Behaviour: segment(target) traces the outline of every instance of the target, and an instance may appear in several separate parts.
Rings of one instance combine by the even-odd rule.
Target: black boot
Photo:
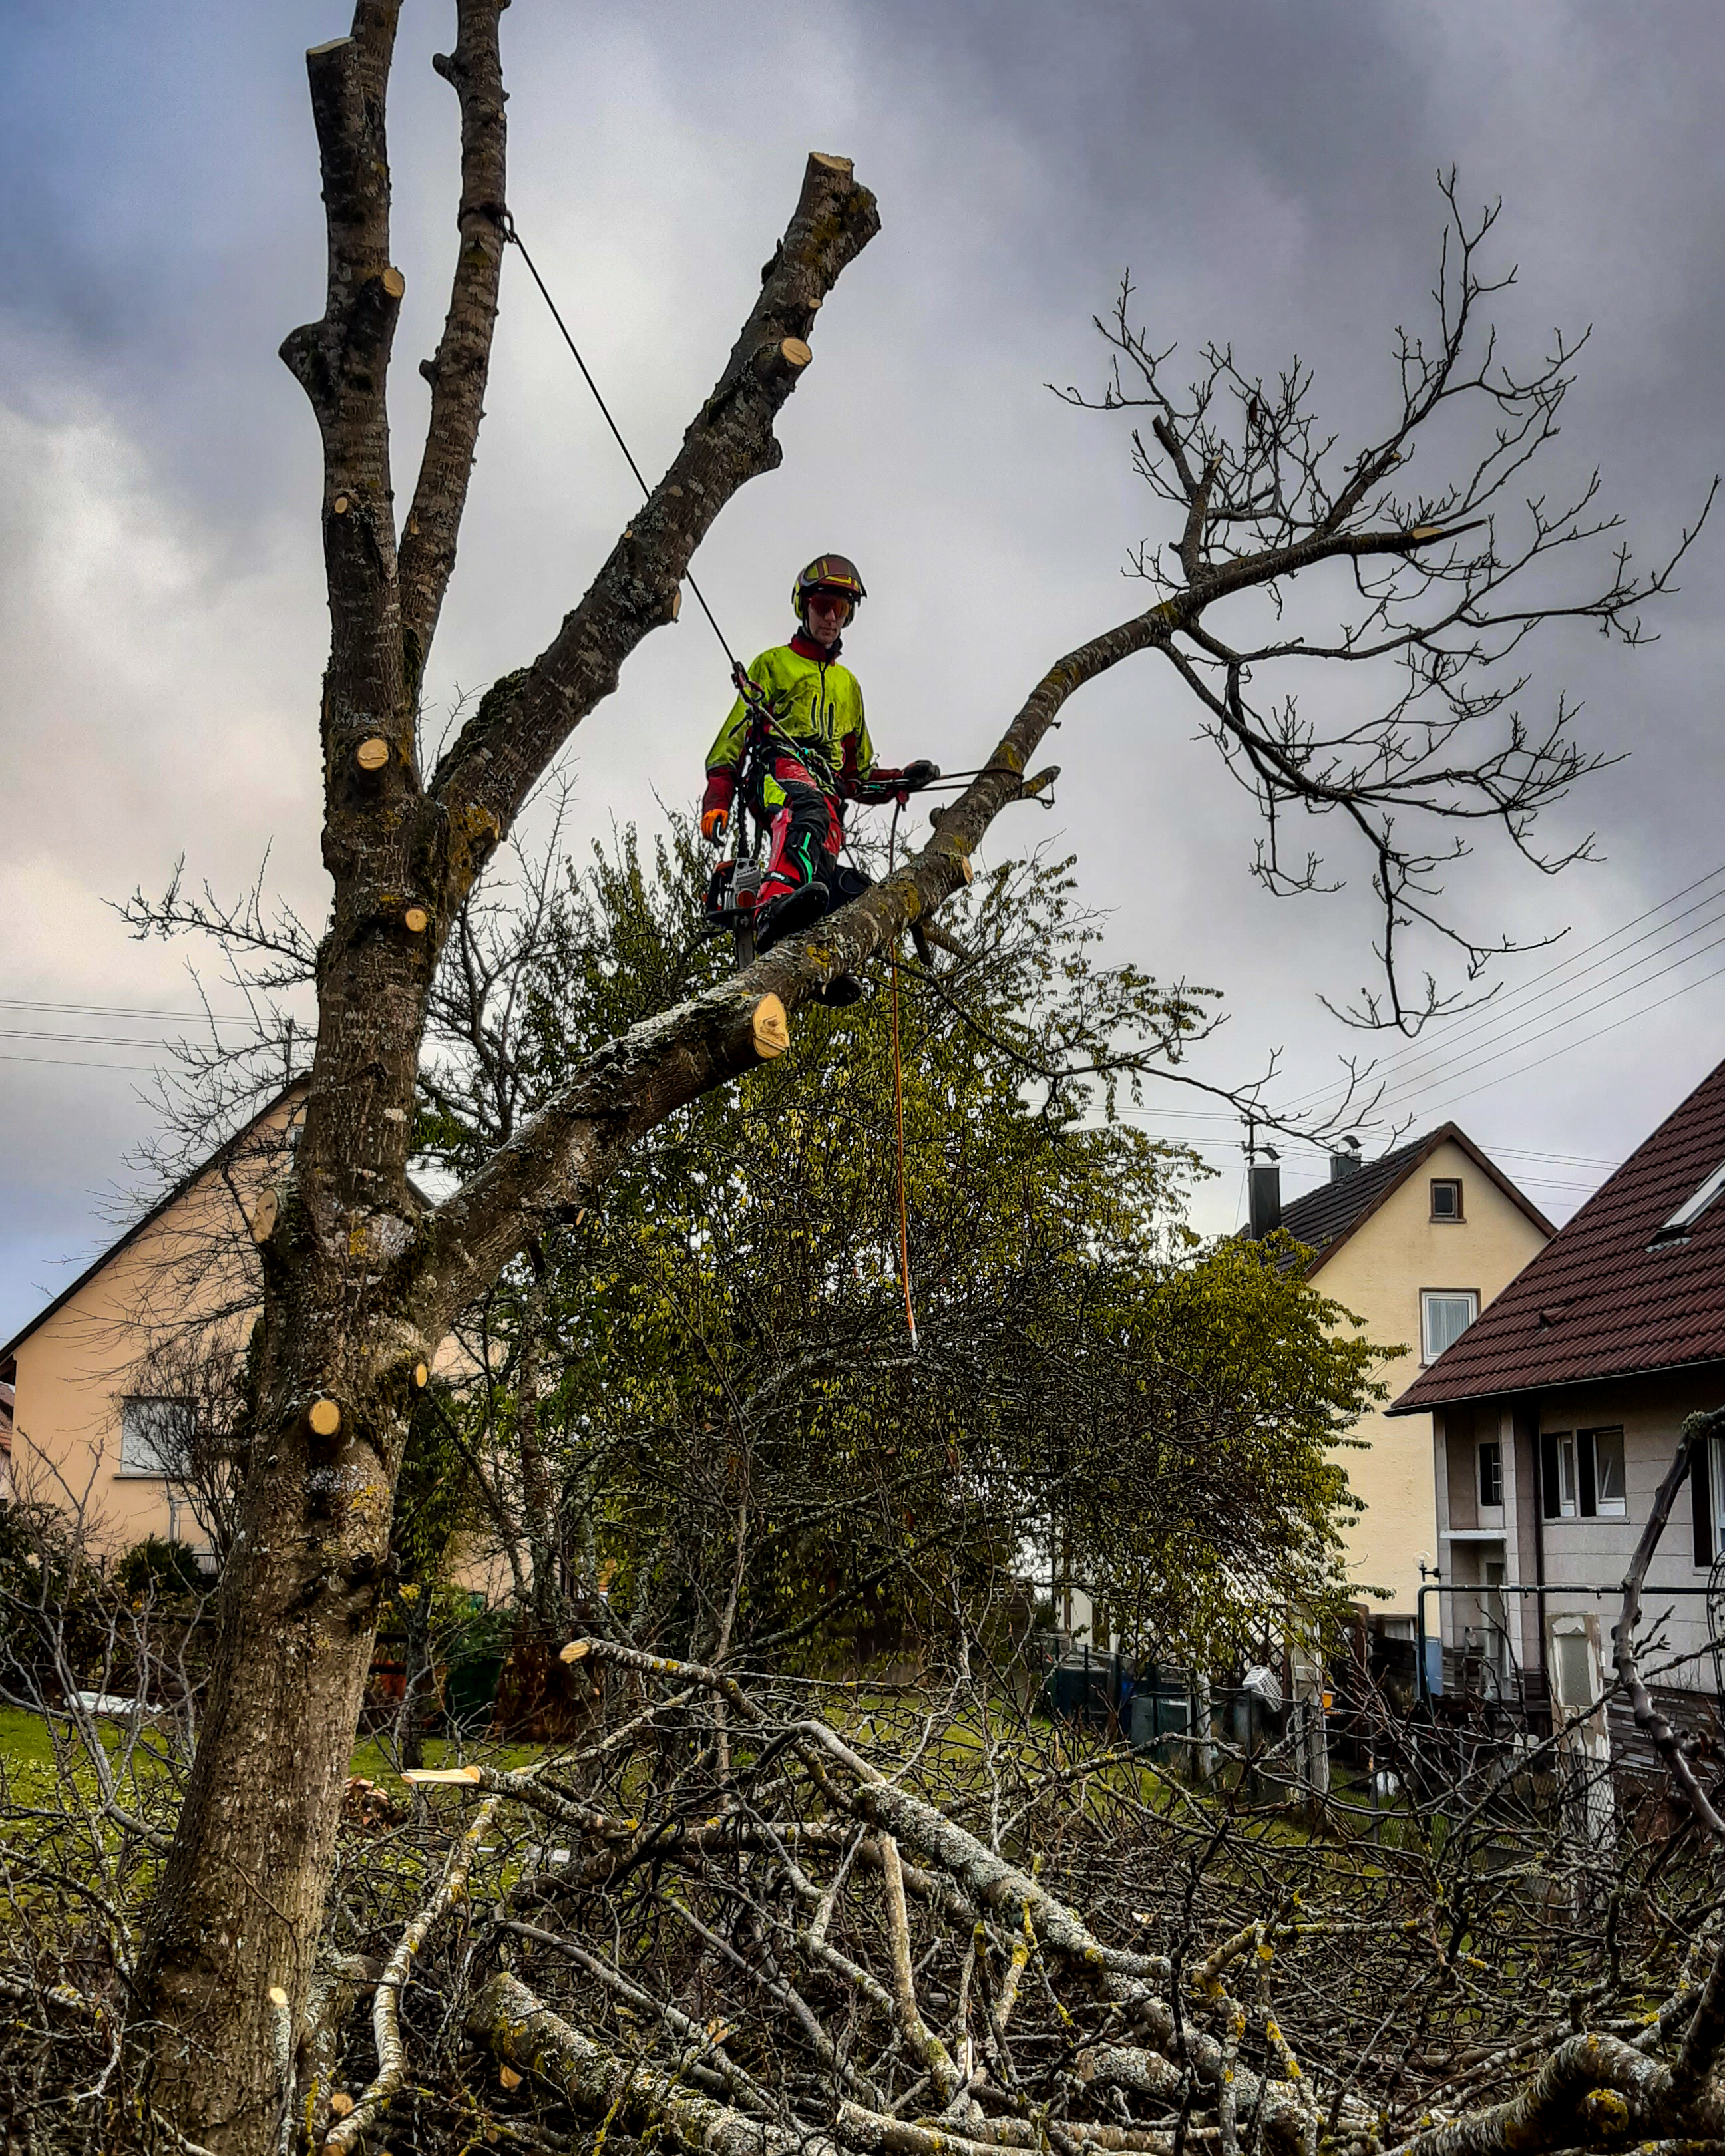
[[[828,911],[829,900],[825,885],[816,878],[786,892],[756,911],[752,921],[757,952],[762,955],[785,937],[810,926]]]

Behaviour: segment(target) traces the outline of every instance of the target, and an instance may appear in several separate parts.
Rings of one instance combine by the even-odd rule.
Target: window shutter
[[[1560,1511],[1560,1490],[1557,1441],[1555,1435],[1542,1433],[1540,1439],[1540,1476],[1543,1517],[1548,1519],[1558,1518]]]
[[[1697,1566],[1710,1567],[1713,1562],[1712,1502],[1710,1469],[1711,1444],[1705,1440],[1692,1445],[1690,1476],[1693,1530],[1694,1561]]]
[[[1579,1431],[1576,1435],[1578,1478],[1579,1517],[1593,1517],[1598,1516],[1594,1434],[1589,1431]]]

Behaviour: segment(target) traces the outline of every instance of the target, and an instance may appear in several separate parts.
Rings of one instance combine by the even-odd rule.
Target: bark
[[[1418,2135],[1405,2144],[1401,2156],[1504,2156],[1520,2149],[1547,2149],[1664,2134],[1699,2140],[1717,2140],[1725,2125],[1725,2106],[1713,2092],[1689,2104],[1673,2091],[1671,2072],[1633,2047],[1609,2035],[1584,2032],[1561,2042],[1523,2090],[1508,2102]]]
[[[543,654],[488,696],[430,785],[419,773],[415,722],[418,684],[452,567],[481,409],[502,246],[505,139],[497,0],[459,0],[455,49],[443,69],[462,102],[460,237],[448,318],[432,372],[434,426],[398,552],[384,389],[403,281],[391,263],[386,100],[399,0],[360,0],[350,35],[307,54],[329,236],[324,315],[285,340],[281,356],[305,389],[323,439],[322,530],[332,638],[321,711],[331,917],[318,956],[319,1031],[294,1178],[265,1244],[255,1458],[222,1593],[222,1625],[198,1756],[144,1943],[134,2039],[146,2051],[155,2102],[189,2139],[218,2153],[259,2146],[281,2109],[272,1987],[287,1994],[296,2043],[302,2038],[342,1789],[386,1578],[390,1512],[416,1378],[448,1327],[423,1332],[403,1292],[403,1254],[429,1249],[406,1181],[407,1148],[427,996],[445,929],[531,786],[645,634],[672,619],[691,553],[737,488],[780,460],[773,421],[808,363],[805,340],[830,285],[878,227],[873,200],[842,159],[811,157],[796,208],[729,361],[665,479]],[[759,989],[728,1007],[711,1034],[717,1065],[777,1051],[773,1011]],[[447,1308],[478,1283],[484,1253],[446,1268]]]
[[[637,2128],[666,2125],[683,2143],[715,2156],[839,2156],[839,2151],[886,2152],[886,2156],[967,2156],[986,2147],[992,2156],[999,2144],[974,2143],[962,2134],[911,2125],[847,2101],[838,2104],[831,2136],[778,2125],[680,2085],[673,2076],[619,2058],[547,2010],[519,1979],[506,1974],[495,1977],[481,1992],[469,2018],[469,2033],[515,2071],[532,2076],[555,2090],[578,2112],[590,2117],[619,2118]]]
[[[712,2156],[838,2156],[839,2144],[826,2137],[775,2126],[680,2085],[674,2077],[648,2066],[636,2066],[606,2051],[544,2007],[518,1979],[500,1973],[480,1993],[468,2020],[469,2032],[516,2072],[533,2076],[555,2090],[578,2112],[598,2118],[620,2117],[627,2124],[668,2124],[678,2139]]]

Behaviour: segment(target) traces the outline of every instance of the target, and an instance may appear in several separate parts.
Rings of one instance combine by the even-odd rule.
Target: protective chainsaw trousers
[[[787,896],[813,880],[820,870],[823,856],[835,858],[843,844],[843,828],[838,803],[798,757],[781,748],[762,754],[754,765],[752,789],[757,815],[768,829],[768,858],[757,904],[761,906]]]

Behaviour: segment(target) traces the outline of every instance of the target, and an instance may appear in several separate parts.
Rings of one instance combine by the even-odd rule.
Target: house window
[[[1710,1568],[1725,1540],[1725,1446],[1717,1436],[1698,1448],[1691,1457],[1691,1496],[1695,1563],[1702,1568]]]
[[[1421,1291],[1423,1359],[1426,1364],[1433,1363],[1470,1327],[1478,1315],[1478,1296],[1475,1291]]]
[[[1553,1620],[1551,1626],[1552,1673],[1558,1704],[1566,1720],[1582,1717],[1593,1707],[1603,1689],[1595,1638],[1590,1636],[1587,1619],[1568,1614]]]
[[[1502,1445],[1500,1440],[1481,1441],[1477,1447],[1478,1466],[1478,1502],[1481,1507],[1502,1508],[1503,1500]]]
[[[126,1476],[161,1477],[183,1473],[193,1429],[195,1411],[191,1403],[169,1398],[128,1398],[122,1403],[120,1473]]]
[[[1542,1433],[1542,1512],[1545,1518],[1626,1517],[1624,1442],[1621,1428],[1570,1433]]]
[[[1622,1517],[1626,1516],[1624,1437],[1621,1428],[1578,1432],[1578,1449],[1584,1481],[1587,1470],[1590,1464],[1597,1516]]]
[[[1695,1223],[1725,1188],[1725,1164],[1719,1166],[1702,1183],[1691,1197],[1663,1223],[1653,1237],[1651,1248],[1687,1242]]]
[[[1430,1183],[1430,1216],[1433,1220],[1450,1220],[1459,1221],[1462,1219],[1462,1184],[1461,1179],[1433,1179]]]
[[[1509,1675],[1512,1658],[1507,1622],[1507,1599],[1503,1591],[1507,1578],[1507,1563],[1502,1560],[1487,1560],[1482,1567],[1486,1591],[1481,1599],[1482,1614],[1487,1630],[1486,1652],[1501,1682]]]

